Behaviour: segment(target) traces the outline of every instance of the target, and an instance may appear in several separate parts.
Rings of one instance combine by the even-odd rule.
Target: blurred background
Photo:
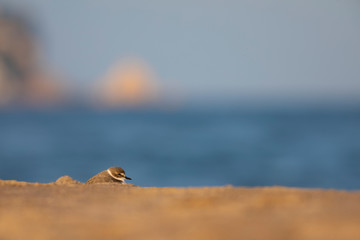
[[[76,1],[0,0],[0,178],[34,182],[50,182],[65,174],[84,182],[93,175],[112,166],[122,166],[137,186],[211,186],[231,184],[237,186],[263,186],[278,185],[315,188],[360,189],[360,3],[356,1],[321,0],[317,1],[235,1],[229,0],[155,1],[80,0]]]

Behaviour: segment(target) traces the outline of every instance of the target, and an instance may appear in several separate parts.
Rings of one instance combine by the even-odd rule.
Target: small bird
[[[118,183],[123,184],[125,183],[125,179],[131,180],[133,180],[125,175],[125,172],[122,168],[118,167],[110,167],[110,168],[99,173],[89,179],[86,183],[90,184],[99,183]]]

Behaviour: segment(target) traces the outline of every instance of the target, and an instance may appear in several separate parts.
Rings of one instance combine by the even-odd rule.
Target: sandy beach
[[[23,239],[34,239],[38,240],[49,239],[148,239],[256,239],[287,239],[312,239],[323,240],[339,239],[356,240],[360,239],[360,192],[351,192],[330,190],[275,187],[246,188],[227,186],[222,187],[182,188],[133,187],[116,184],[99,184],[95,185],[61,182],[45,184],[13,181],[0,181],[0,240]]]

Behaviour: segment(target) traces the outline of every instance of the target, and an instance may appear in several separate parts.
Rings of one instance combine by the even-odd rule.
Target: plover
[[[90,184],[97,183],[118,183],[123,184],[125,183],[125,179],[131,180],[131,178],[127,177],[125,174],[125,172],[122,168],[118,167],[112,167],[106,170],[105,170],[90,178],[86,183]]]

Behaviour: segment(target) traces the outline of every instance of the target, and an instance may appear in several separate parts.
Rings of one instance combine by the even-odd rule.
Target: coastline
[[[360,191],[353,192],[333,190],[289,188],[285,187],[259,187],[251,188],[226,186],[222,187],[180,188],[134,187],[129,185],[109,184],[53,183],[32,183],[9,180],[0,180],[0,239],[121,239],[208,239],[300,239],[360,239]]]

